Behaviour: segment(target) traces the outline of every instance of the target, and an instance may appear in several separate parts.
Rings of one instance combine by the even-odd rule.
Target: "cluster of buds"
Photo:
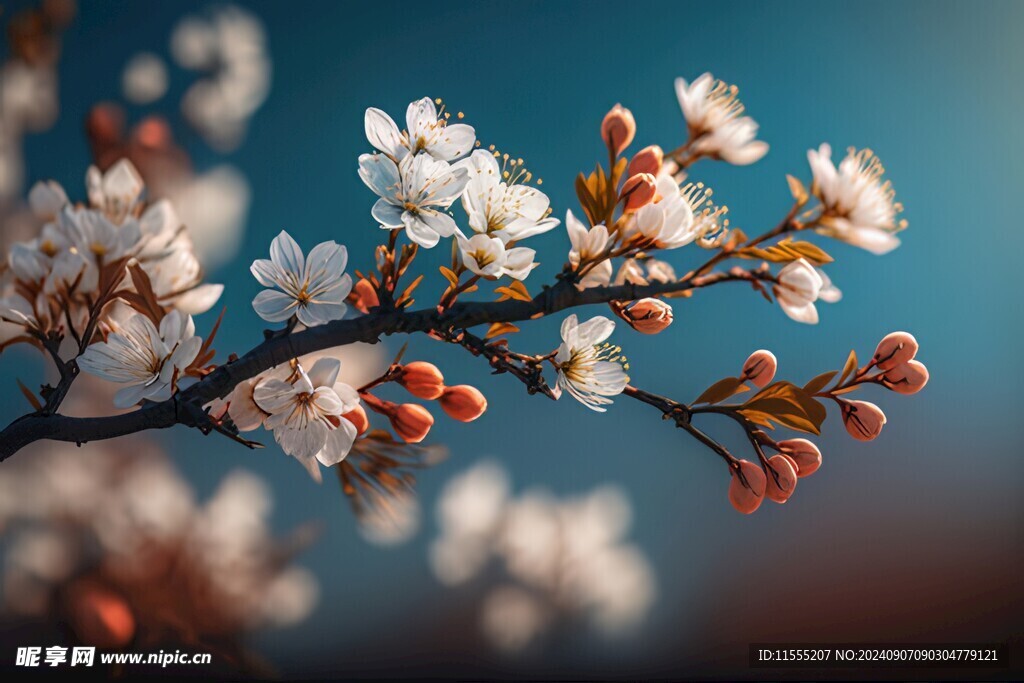
[[[854,376],[855,381],[848,386],[852,388],[868,383],[875,383],[899,394],[910,395],[917,393],[927,384],[929,377],[927,367],[915,358],[919,346],[914,336],[906,332],[892,332],[880,341],[870,363]],[[845,428],[852,437],[861,441],[869,441],[878,437],[887,421],[885,413],[875,404],[861,400],[848,400],[839,398]],[[873,367],[877,372],[872,375],[868,374]]]
[[[467,385],[446,386],[442,372],[433,364],[421,360],[393,366],[387,376],[390,381],[395,381],[414,397],[428,401],[437,400],[446,414],[453,419],[463,422],[473,422],[486,411],[487,401],[483,394],[473,386]],[[434,423],[433,415],[423,406],[415,403],[396,403],[375,397],[368,389],[360,392],[362,399],[374,411],[388,418],[395,433],[407,443],[419,443],[425,439]]]
[[[810,475],[821,466],[821,451],[810,441],[800,438],[776,442],[753,424],[771,425],[764,418],[776,421],[796,429],[817,433],[817,423],[814,430],[802,428],[803,422],[819,411],[819,421],[824,418],[824,408],[813,406],[823,399],[832,400],[839,406],[844,424],[849,434],[858,441],[871,441],[879,436],[886,421],[885,413],[876,405],[867,401],[846,399],[846,395],[869,384],[876,384],[901,394],[915,394],[924,387],[929,377],[927,367],[915,358],[919,347],[914,337],[906,332],[892,332],[880,341],[870,362],[858,370],[856,353],[851,353],[843,369],[819,375],[801,388],[786,382],[773,383],[778,361],[769,350],[757,350],[746,360],[739,378],[727,378],[707,391],[697,402],[717,403],[722,398],[744,392],[741,383],[748,382],[762,390],[742,405],[716,407],[712,409],[744,420],[761,465],[745,460],[731,460],[729,498],[736,510],[748,514],[756,511],[765,497],[780,504],[786,502],[794,492],[798,479]],[[830,389],[825,388],[838,374],[838,379]],[[776,455],[766,457],[765,450],[777,451]]]
[[[819,469],[823,458],[818,447],[807,439],[799,438],[775,442],[760,433],[759,438],[762,444],[778,451],[776,455],[762,458],[760,467],[749,460],[739,460],[737,468],[732,470],[732,478],[729,489],[729,500],[738,511],[745,514],[750,514],[757,510],[765,498],[780,504],[787,502],[794,492],[798,479],[809,476]]]

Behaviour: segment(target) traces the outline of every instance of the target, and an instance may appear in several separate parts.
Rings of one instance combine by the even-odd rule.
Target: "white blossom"
[[[769,147],[765,142],[756,140],[758,125],[751,117],[743,115],[744,107],[737,97],[738,89],[734,86],[714,79],[710,73],[704,73],[691,84],[682,78],[677,78],[675,84],[676,94],[692,136],[696,139],[694,147],[696,152],[718,157],[734,165],[748,165],[760,160],[767,152]]]
[[[561,325],[561,336],[563,341],[558,350],[554,360],[558,368],[557,388],[563,389],[590,409],[600,412],[607,410],[603,406],[613,402],[609,397],[622,393],[629,380],[625,370],[625,358],[621,356],[621,348],[605,343],[615,328],[615,322],[602,316],[597,316],[581,324],[573,313]]]
[[[840,300],[841,293],[829,281],[827,286],[822,274],[808,262],[802,258],[790,263],[780,270],[777,277],[778,285],[774,287],[774,292],[780,306],[787,316],[796,321],[815,325],[819,319],[815,303],[819,299],[828,303]]]
[[[489,279],[497,279],[505,275],[517,280],[524,280],[533,268],[539,265],[534,262],[535,250],[523,247],[507,248],[502,239],[484,234],[476,234],[468,238],[459,233],[457,237],[462,262],[471,272]]]
[[[896,218],[903,206],[894,200],[895,194],[889,181],[883,181],[884,167],[869,149],[858,151],[851,147],[837,168],[833,163],[831,146],[823,143],[818,150],[809,150],[808,158],[813,174],[815,190],[825,209],[818,232],[880,255],[887,253],[900,245],[900,240],[894,234],[906,228],[908,222]]]
[[[92,343],[78,359],[78,365],[83,370],[107,380],[130,385],[115,394],[114,403],[117,407],[129,407],[144,399],[159,401],[169,399],[181,374],[196,357],[203,341],[195,335],[195,326],[191,317],[175,310],[164,317],[158,328],[147,316],[137,313],[132,314],[123,324],[112,323],[114,329],[105,342]]]
[[[313,326],[340,319],[345,315],[347,308],[345,300],[352,288],[351,276],[343,272],[347,264],[347,248],[332,241],[320,243],[306,257],[294,239],[283,230],[272,242],[270,252],[271,258],[255,260],[251,267],[252,274],[264,286],[270,288],[259,293],[253,301],[253,306],[260,317],[269,322],[282,322],[295,315],[303,325]]]
[[[451,237],[457,229],[455,221],[446,211],[465,189],[469,176],[465,168],[454,168],[445,161],[438,160],[426,154],[406,155],[399,164],[383,154],[364,154],[359,157],[359,174],[364,183],[380,197],[372,209],[372,216],[386,229],[405,229],[410,240],[423,247],[430,248],[436,245],[441,237]]]
[[[487,234],[500,238],[507,244],[549,231],[559,224],[559,220],[548,217],[550,203],[548,197],[537,189],[528,185],[514,182],[526,178],[528,174],[516,165],[506,178],[498,164],[493,153],[477,149],[469,158],[459,162],[456,166],[466,168],[470,178],[462,197],[462,205],[468,216],[470,226],[476,233]]]
[[[321,358],[311,368],[308,375],[299,364],[291,378],[268,377],[260,380],[253,390],[253,398],[257,406],[268,415],[263,425],[274,432],[275,438],[285,452],[301,462],[315,480],[320,481],[319,463],[329,467],[341,462],[348,454],[357,436],[355,425],[340,416],[355,409],[359,402],[358,393],[349,385],[336,381],[342,362],[333,358]]]
[[[610,259],[606,258],[610,241],[609,231],[604,224],[599,224],[589,229],[568,210],[566,218],[566,229],[572,245],[568,257],[570,263],[575,269],[584,261],[592,263],[601,259],[597,264],[590,267],[578,284],[579,289],[606,285],[610,282],[613,268]]]
[[[407,130],[401,130],[388,114],[377,108],[367,108],[364,123],[367,138],[373,146],[396,161],[400,161],[410,154],[422,152],[442,161],[451,161],[464,156],[472,150],[476,141],[475,131],[472,126],[461,124],[448,125],[446,117],[439,115],[434,102],[426,97],[409,104],[406,117]]]

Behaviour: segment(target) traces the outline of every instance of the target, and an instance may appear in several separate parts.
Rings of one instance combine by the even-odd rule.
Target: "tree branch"
[[[752,278],[725,274],[711,274],[704,276],[692,275],[676,281],[643,285],[628,284],[579,290],[567,279],[562,279],[529,301],[511,300],[496,302],[461,302],[440,313],[436,308],[411,311],[376,309],[359,318],[336,321],[295,333],[271,337],[238,359],[220,366],[200,381],[180,391],[170,399],[119,415],[95,418],[84,418],[34,413],[17,419],[0,433],[0,463],[29,444],[44,439],[77,443],[113,438],[150,429],[163,429],[179,424],[203,428],[202,406],[227,395],[237,385],[271,368],[306,354],[357,342],[375,343],[384,335],[467,328],[486,323],[523,321],[549,315],[566,309],[618,300],[628,300],[686,291],[723,281],[748,281]],[[764,275],[753,275],[753,279],[765,279]]]

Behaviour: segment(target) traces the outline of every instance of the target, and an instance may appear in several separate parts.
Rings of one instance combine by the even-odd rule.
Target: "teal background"
[[[228,158],[247,173],[254,193],[246,241],[238,258],[209,279],[227,283],[228,321],[217,348],[242,352],[258,342],[262,326],[248,303],[258,290],[247,269],[283,228],[307,248],[329,238],[349,245],[352,267],[367,268],[380,235],[368,213],[374,199],[356,176],[356,158],[366,150],[362,111],[376,105],[400,119],[409,100],[429,95],[464,113],[482,141],[527,160],[560,217],[575,204],[571,180],[604,156],[597,130],[602,115],[617,101],[630,108],[638,121],[637,143],[675,147],[686,135],[671,84],[677,75],[694,78],[706,70],[736,85],[772,151],[752,168],[700,163],[692,175],[710,184],[735,224],[751,234],[772,227],[789,207],[786,172],[809,180],[805,151],[823,142],[874,148],[884,162],[911,224],[900,249],[880,258],[840,244],[826,244],[838,261],[827,270],[845,298],[821,310],[819,326],[798,325],[744,287],[719,287],[677,304],[672,328],[653,338],[622,329],[614,336],[630,356],[633,382],[650,390],[688,400],[719,377],[737,372],[748,352],[767,347],[779,356],[781,377],[802,380],[842,364],[850,347],[867,356],[884,333],[902,328],[916,335],[932,381],[916,398],[872,394],[890,418],[880,439],[867,445],[851,441],[833,411],[819,440],[825,464],[785,506],[767,505],[751,518],[736,514],[726,500],[728,477],[719,459],[639,405],[619,400],[607,416],[592,414],[573,402],[529,398],[512,378],[488,376],[486,365],[457,350],[415,337],[409,354],[438,363],[452,381],[476,384],[490,399],[489,413],[471,426],[439,420],[431,438],[451,446],[451,459],[420,478],[427,524],[415,540],[394,550],[365,544],[336,486],[317,487],[274,447],[255,453],[183,430],[161,435],[179,464],[205,493],[234,466],[248,466],[272,482],[280,529],[312,518],[326,521],[322,540],[303,556],[323,584],[323,600],[311,620],[287,631],[259,636],[258,647],[288,675],[616,676],[748,677],[746,644],[765,641],[1004,640],[1022,632],[1022,429],[1017,398],[1022,321],[1019,292],[1021,131],[1024,5],[1010,2],[414,3],[244,2],[266,23],[274,66],[272,96],[254,118],[246,145]],[[660,596],[644,626],[633,637],[610,643],[571,629],[521,661],[490,654],[473,633],[478,588],[449,592],[430,576],[425,547],[436,531],[430,512],[443,481],[486,454],[503,460],[519,488],[539,483],[566,494],[617,481],[634,500],[634,538],[654,564]],[[28,141],[29,179],[55,178],[79,198],[89,156],[81,124],[93,102],[118,96],[120,69],[142,48],[163,52],[173,23],[196,3],[86,2],[66,37],[61,73],[62,119],[54,130]],[[532,240],[543,264],[526,282],[534,291],[560,268],[569,242],[561,229]],[[521,351],[548,351],[557,341],[557,319],[529,325],[515,342]],[[420,303],[444,286],[427,258]],[[669,256],[681,273],[703,256],[689,247]],[[185,129],[180,132],[200,166],[215,160]],[[14,390],[0,394],[5,420],[24,410]],[[709,422],[707,427],[740,446],[731,424]],[[11,387],[16,357],[3,359],[0,381]],[[167,107],[191,79],[177,69]]]

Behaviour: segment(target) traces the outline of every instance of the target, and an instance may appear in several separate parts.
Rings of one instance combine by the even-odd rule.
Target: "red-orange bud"
[[[464,422],[470,422],[476,420],[486,411],[487,401],[483,394],[473,386],[467,385],[460,385],[446,388],[440,400],[443,410],[453,419]]]
[[[879,370],[886,371],[913,359],[919,347],[918,342],[910,333],[900,331],[888,334],[878,343],[873,359]]]
[[[357,405],[355,409],[340,416],[353,424],[360,435],[366,432],[369,427],[369,419],[364,409],[361,405]]]
[[[366,313],[372,308],[378,307],[380,303],[378,295],[372,284],[367,279],[360,279],[353,285],[352,294],[353,305],[362,313]]]
[[[777,369],[777,361],[775,355],[767,350],[762,349],[752,353],[744,363],[742,371],[742,379],[751,381],[757,387],[762,388],[768,385],[774,377]]]
[[[768,459],[768,465],[774,472],[769,471],[766,476],[766,497],[778,503],[785,503],[794,492],[798,476],[797,469],[792,459],[785,455],[779,454]]]
[[[627,176],[633,176],[643,173],[651,174],[652,176],[656,176],[660,173],[664,157],[662,149],[657,145],[651,145],[640,150],[632,159],[628,167]]]
[[[617,156],[628,147],[634,138],[636,131],[635,119],[630,111],[617,103],[605,116],[601,125],[601,137],[610,151]]]
[[[744,485],[737,473],[733,471],[728,494],[731,503],[738,511],[744,514],[750,514],[757,510],[764,498],[767,484],[765,473],[760,467],[747,460],[739,460],[740,470],[750,488]]]
[[[842,405],[842,415],[845,427],[852,437],[861,441],[869,441],[875,439],[880,433],[886,422],[886,417],[884,413],[878,406],[866,401],[844,401]]]
[[[883,377],[884,385],[895,392],[906,395],[914,394],[921,390],[927,383],[929,379],[929,374],[925,364],[915,360],[910,360],[887,371]]]
[[[654,199],[656,192],[656,178],[651,174],[645,172],[629,177],[623,185],[620,196],[625,198],[625,209],[628,211],[633,211],[642,207],[648,204]]]
[[[136,623],[132,612],[125,599],[115,592],[91,580],[87,580],[72,588],[69,594],[69,625],[81,641],[91,646],[107,649],[121,648],[128,644],[135,635]]]
[[[655,298],[645,298],[622,305],[614,305],[611,309],[634,329],[644,334],[656,334],[662,331],[672,324],[674,318],[672,307],[667,303]]]
[[[425,400],[435,400],[443,394],[445,388],[443,375],[437,367],[430,363],[422,361],[414,361],[403,366],[402,372],[397,381],[412,395]]]
[[[433,416],[424,407],[417,404],[409,403],[398,405],[390,416],[392,426],[397,434],[405,441],[409,443],[419,443],[427,436],[434,422]]]
[[[796,463],[798,477],[806,477],[818,470],[822,462],[821,452],[815,444],[806,439],[799,438],[780,441],[777,445],[781,452],[792,459]]]

